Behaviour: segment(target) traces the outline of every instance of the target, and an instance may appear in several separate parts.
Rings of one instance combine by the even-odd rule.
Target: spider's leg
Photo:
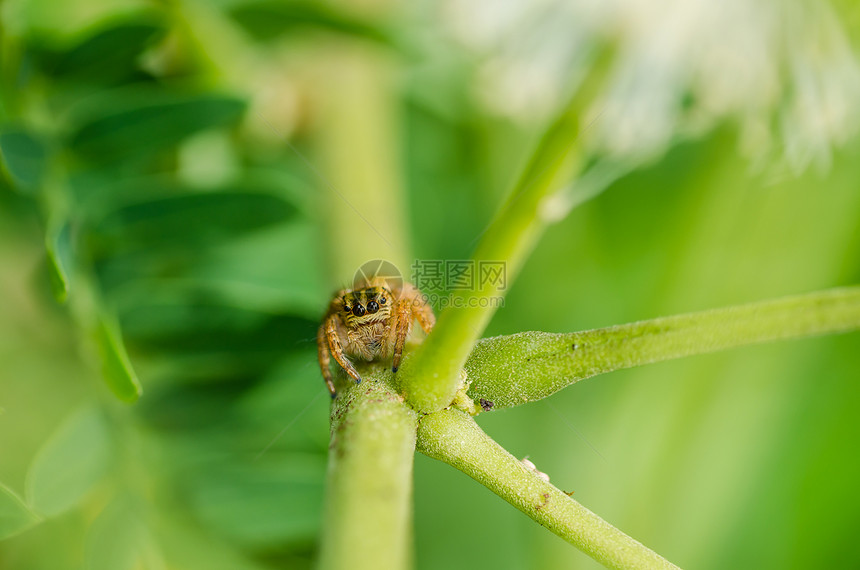
[[[427,297],[423,295],[420,291],[416,289],[414,301],[412,305],[414,315],[425,334],[429,334],[435,325],[436,319],[431,306],[427,301]]]
[[[337,315],[332,315],[327,319],[325,323],[327,340],[333,356],[337,362],[357,383],[361,381],[361,377],[351,362],[344,353],[338,332],[338,319]]]
[[[318,359],[323,377],[333,399],[336,395],[336,391],[333,382],[330,366],[330,360],[331,354],[326,335],[326,329],[325,325],[321,325],[318,330],[317,338],[318,352]]]
[[[412,325],[413,313],[412,304],[413,300],[411,296],[402,297],[398,302],[395,315],[395,341],[393,353],[392,368],[392,372],[396,373],[399,367],[405,342],[409,334]]]

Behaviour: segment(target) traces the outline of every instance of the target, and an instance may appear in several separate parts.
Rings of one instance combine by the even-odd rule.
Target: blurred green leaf
[[[231,241],[199,260],[192,271],[195,278],[214,283],[226,298],[245,301],[242,305],[277,311],[287,311],[317,319],[328,302],[331,291],[322,274],[319,260],[323,254],[321,249],[322,233],[321,229],[308,220],[298,220],[288,224],[284,224]],[[259,259],[277,259],[278,263],[260,263]]]
[[[10,489],[0,482],[0,539],[11,537],[27,529],[39,521],[39,517],[29,509],[22,499]]]
[[[154,16],[139,15],[135,20],[109,22],[66,49],[35,46],[31,49],[31,56],[44,73],[54,80],[67,80],[112,83],[129,77],[139,72],[138,60],[145,49],[156,42],[164,32],[164,25]]]
[[[118,309],[151,303],[153,298],[188,298],[195,290],[204,293],[206,297],[218,299],[222,304],[276,314],[287,313],[306,316],[316,321],[328,301],[331,292],[325,283],[318,261],[322,254],[320,250],[320,229],[307,220],[301,219],[284,224],[277,224],[227,240],[211,248],[182,249],[167,244],[161,249],[142,248],[124,255],[115,255],[99,260],[97,269],[100,283]],[[277,260],[277,263],[267,263],[260,260]]]
[[[313,342],[318,322],[305,317],[288,314],[274,314],[225,305],[215,299],[202,295],[196,299],[190,298],[184,301],[168,302],[163,297],[129,308],[121,315],[124,332],[129,340],[147,349],[157,351],[163,356],[197,355],[208,356],[222,355],[234,360],[241,360],[247,373],[257,373],[278,361],[286,351],[295,350]]]
[[[191,184],[179,178],[176,172],[170,171],[141,176],[136,173],[131,176],[113,171],[103,165],[94,165],[96,168],[81,168],[70,174],[67,187],[73,197],[73,201],[88,219],[98,221],[120,209],[150,201],[179,197],[190,194],[231,193],[269,194],[280,197],[294,205],[297,212],[304,212],[312,208],[309,204],[312,192],[306,183],[296,177],[283,174],[246,170],[239,179],[217,184],[203,185]]]
[[[49,517],[56,516],[76,506],[99,481],[106,471],[110,455],[110,442],[105,422],[97,410],[87,407],[76,412],[64,422],[43,446],[30,467],[27,477],[27,493],[30,505],[37,511]]]
[[[102,363],[102,373],[109,387],[120,400],[128,402],[133,402],[142,394],[142,389],[130,362],[118,327],[113,320],[105,315],[101,315],[96,326],[96,339]]]
[[[156,551],[151,536],[143,522],[130,505],[130,501],[123,498],[115,498],[98,517],[90,529],[86,547],[86,570],[154,570],[165,567]]]
[[[69,276],[71,249],[70,227],[68,223],[57,224],[50,223],[45,237],[49,274],[54,296],[58,303],[64,303],[67,299],[70,285]]]
[[[213,248],[188,250],[184,254],[169,246],[161,250],[141,249],[133,254],[112,256],[99,262],[98,273],[101,284],[108,291],[112,301],[120,308],[152,303],[153,298],[166,300],[203,298],[218,299],[222,304],[270,313],[290,313],[317,319],[331,292],[321,276],[318,261],[321,254],[317,246],[320,233],[309,221],[301,220],[285,224],[279,224],[228,240]],[[264,263],[260,260],[277,260],[277,263]]]
[[[329,442],[328,433],[330,399],[323,383],[316,357],[316,348],[311,342],[302,350],[289,352],[269,374],[236,401],[233,407],[235,416],[249,426],[249,439],[261,451],[267,449],[266,454],[289,450],[301,450],[327,452]]]
[[[70,44],[107,22],[116,20],[127,21],[133,17],[148,18],[152,11],[146,8],[147,3],[134,0],[68,0],[59,3],[54,0],[29,0],[10,4],[4,10],[3,24],[29,41],[61,43]]]
[[[44,143],[35,136],[23,129],[15,127],[6,127],[0,134],[0,156],[6,171],[15,188],[24,193],[31,193],[37,190],[43,179],[47,168],[47,161],[48,153]]]
[[[246,30],[260,40],[269,40],[291,32],[297,28],[306,27],[323,29],[376,41],[387,44],[392,43],[391,34],[376,22],[365,21],[352,16],[347,12],[329,6],[323,3],[303,0],[286,2],[280,1],[265,1],[240,5],[231,11],[231,16]]]
[[[202,522],[221,535],[250,546],[259,546],[312,538],[319,529],[326,458],[320,454],[293,454],[283,456],[267,455],[256,461],[249,458],[244,463],[203,465],[187,480],[188,492],[195,513]]]
[[[96,112],[89,119],[83,119],[67,142],[71,150],[88,159],[101,162],[107,162],[156,153],[179,142],[191,134],[206,129],[226,126],[237,122],[245,109],[245,102],[233,96],[210,93],[193,95],[159,92],[146,93],[142,89],[134,98],[120,93],[107,112]],[[88,107],[92,110],[95,105],[92,101]]]
[[[272,565],[265,562],[253,560],[250,553],[243,552],[234,544],[227,541],[216,541],[198,525],[188,519],[172,516],[160,517],[157,525],[152,526],[153,533],[157,533],[157,545],[168,560],[171,568],[186,570],[272,570]],[[294,570],[301,568],[311,568],[310,563],[300,567],[292,564],[283,564],[277,566]]]
[[[115,25],[97,32],[61,55],[52,70],[54,78],[91,80],[102,82],[115,80],[126,76],[137,67],[137,60],[143,51],[157,40],[164,31],[163,25],[154,21],[147,21],[142,19]]]
[[[171,250],[197,247],[219,241],[272,224],[286,221],[297,213],[296,207],[279,196],[270,193],[253,190],[231,188],[223,191],[179,195],[139,203],[123,207],[106,216],[94,229],[93,234],[96,243],[103,248],[118,248],[124,245],[143,247],[148,249],[167,248]]]

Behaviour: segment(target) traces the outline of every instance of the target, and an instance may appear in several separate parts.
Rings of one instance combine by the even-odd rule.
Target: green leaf
[[[69,274],[71,251],[70,227],[68,223],[51,223],[46,234],[45,241],[49,272],[53,293],[57,302],[64,303],[67,299],[70,285]]]
[[[123,496],[113,500],[97,518],[90,529],[86,545],[86,570],[152,570],[166,568],[155,546],[151,535],[140,516],[135,512],[131,500]]]
[[[96,328],[96,339],[102,364],[102,374],[111,391],[121,400],[127,402],[135,402],[142,393],[142,389],[128,357],[118,326],[114,323],[113,319],[103,314],[99,318]]]
[[[146,17],[138,17],[135,21],[120,23],[97,31],[70,49],[61,54],[57,54],[54,64],[50,66],[51,77],[57,79],[95,80],[101,82],[114,81],[125,77],[138,68],[137,61],[143,51],[160,37],[164,30],[163,25],[153,20],[148,22]]]
[[[207,464],[188,479],[188,492],[194,510],[199,519],[211,529],[231,540],[254,546],[281,543],[286,540],[308,539],[316,535],[319,529],[325,473],[325,457],[317,454],[293,454],[285,457],[265,456],[257,461],[226,464]]]
[[[47,166],[48,153],[46,147],[37,137],[22,129],[14,127],[9,127],[0,132],[0,155],[4,167],[14,187],[24,193],[31,193],[37,190],[43,179]]]
[[[192,134],[202,130],[230,125],[239,120],[245,108],[245,102],[232,96],[215,94],[183,95],[158,91],[149,93],[141,90],[132,94],[115,94],[116,98],[104,101],[107,112],[96,108],[92,116],[81,120],[77,128],[69,139],[68,146],[74,152],[90,160],[104,162],[133,158],[163,151]]]
[[[225,373],[231,376],[238,372],[245,376],[261,373],[282,359],[286,352],[308,346],[315,337],[318,320],[289,314],[272,314],[224,305],[214,299],[189,299],[170,302],[164,297],[147,301],[122,313],[123,328],[130,341],[148,351],[155,351],[163,357],[199,359],[215,357],[220,364],[215,371],[198,362],[186,373],[196,377],[207,368],[210,379],[221,378]]]
[[[478,342],[464,366],[470,382],[468,395],[486,409],[500,409],[542,399],[571,384],[596,375],[640,365],[758,343],[817,335],[860,330],[860,286],[827,290],[736,306],[654,319],[599,329],[562,334],[531,331],[484,339]]]
[[[27,529],[35,524],[40,520],[38,516],[30,510],[21,498],[10,489],[0,482],[0,539],[4,539],[15,535]]]
[[[93,236],[100,248],[119,249],[123,246],[142,247],[148,250],[155,248],[168,248],[172,251],[184,248],[195,248],[290,219],[297,211],[296,207],[279,196],[266,192],[232,190],[180,195],[148,201],[120,208],[107,216],[94,228]]]
[[[264,1],[254,3],[242,4],[232,10],[231,15],[240,25],[257,38],[263,40],[270,40],[291,32],[298,28],[320,28],[376,41],[387,44],[393,43],[389,33],[375,22],[365,21],[349,15],[344,11],[331,8],[320,2],[296,1],[287,2],[279,1]]]
[[[28,501],[32,508],[46,516],[56,516],[76,506],[101,479],[106,471],[110,455],[110,445],[108,433],[104,420],[97,410],[86,406],[67,419],[41,448],[29,470],[27,477],[27,489]]]
[[[108,165],[92,165],[92,168],[81,168],[70,174],[66,186],[79,210],[93,220],[97,220],[120,208],[147,201],[170,198],[184,195],[222,192],[253,193],[267,193],[282,197],[295,205],[299,211],[307,211],[314,207],[311,201],[315,197],[310,186],[296,177],[279,172],[245,170],[241,178],[228,183],[207,185],[190,184],[179,179],[173,170],[157,174],[128,176],[125,171],[117,172]]]

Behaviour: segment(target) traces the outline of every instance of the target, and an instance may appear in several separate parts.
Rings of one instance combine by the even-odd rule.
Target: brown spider
[[[367,361],[392,357],[392,371],[397,373],[406,339],[416,318],[425,333],[429,333],[435,324],[435,316],[424,295],[414,286],[405,282],[399,287],[392,290],[383,278],[374,278],[362,288],[340,290],[332,299],[317,335],[318,357],[323,377],[333,399],[336,393],[330,368],[330,358],[332,354],[338,364],[357,382],[361,382],[361,377],[348,357],[358,358]]]

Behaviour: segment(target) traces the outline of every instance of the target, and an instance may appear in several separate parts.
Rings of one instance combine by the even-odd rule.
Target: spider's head
[[[392,310],[393,296],[389,288],[381,285],[348,291],[343,297],[343,314],[346,324],[352,328],[365,324],[385,321],[389,319]]]

